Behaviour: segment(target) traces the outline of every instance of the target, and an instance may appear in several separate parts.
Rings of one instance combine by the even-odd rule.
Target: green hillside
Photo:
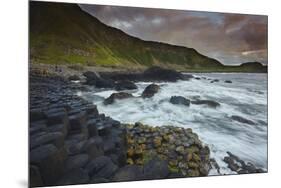
[[[76,4],[60,3],[38,2],[30,2],[30,56],[32,63],[63,64],[80,64],[98,66],[123,67],[132,67],[139,66],[146,67],[154,65],[159,65],[184,70],[205,70],[212,71],[225,69],[225,66],[216,60],[205,56],[199,53],[195,49],[156,42],[146,41],[130,36],[122,31],[104,24],[94,17],[85,12]]]

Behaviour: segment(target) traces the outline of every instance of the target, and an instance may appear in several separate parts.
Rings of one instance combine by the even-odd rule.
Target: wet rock
[[[82,74],[86,77],[86,84],[89,85],[94,85],[99,88],[114,88],[115,86],[115,85],[114,81],[110,79],[106,79],[102,78],[99,74],[95,72],[88,71]]]
[[[257,167],[251,163],[250,162],[246,163],[241,159],[237,156],[231,153],[232,152],[227,152],[228,156],[224,157],[224,163],[225,161],[228,165],[228,169],[229,168],[233,171],[237,172],[238,174],[255,173],[261,173],[266,172],[262,169]]]
[[[115,86],[115,84],[113,80],[99,79],[97,81],[96,79],[96,84],[94,85],[98,88],[114,88]]]
[[[152,85],[147,86],[143,92],[142,95],[143,98],[150,98],[154,96],[159,90],[160,88],[159,86],[155,84],[150,84]]]
[[[225,83],[232,83],[232,81],[230,80],[225,80]]]
[[[146,70],[143,74],[144,79],[148,80],[163,81],[167,81],[174,82],[180,79],[183,79],[183,75],[180,73],[174,70],[161,68],[162,67],[158,67],[154,66],[156,67],[152,67]]]
[[[218,79],[217,79],[212,80],[210,83],[220,82],[219,81]]]
[[[77,75],[71,75],[73,76],[69,76],[68,79],[68,80],[73,81],[79,81],[80,79],[81,78]]]
[[[233,171],[238,171],[239,167],[238,164],[236,164],[234,160],[232,158],[228,157],[224,157],[223,161],[227,163],[228,164],[228,168],[229,168]]]
[[[131,94],[123,92],[118,92],[120,93],[115,93],[111,94],[111,96],[104,100],[104,104],[107,105],[114,103],[116,100],[127,99],[127,98],[131,98],[134,96]]]
[[[190,100],[187,99],[181,96],[172,96],[170,99],[170,103],[175,104],[181,104],[187,106],[191,105],[190,104]]]
[[[100,75],[98,73],[91,71],[86,71],[88,72],[84,72],[83,75],[84,76],[88,79],[92,80],[96,80],[100,78]]]
[[[218,164],[214,158],[211,158],[210,160],[210,164],[212,167],[212,168],[217,170],[218,174],[222,174],[220,172],[220,168]]]
[[[121,81],[117,82],[115,88],[117,91],[126,90],[132,90],[137,89],[137,87],[133,82],[129,81],[128,81],[124,80],[126,81]]]
[[[118,170],[115,174],[112,180],[115,181],[119,182],[120,181],[131,181],[142,180],[144,177],[143,171],[142,167],[141,167],[137,165],[126,165]]]
[[[185,80],[191,80],[189,79],[194,78],[194,76],[190,74],[182,74],[182,79]]]
[[[210,107],[215,108],[219,107],[220,105],[218,102],[210,100],[194,100],[196,101],[191,101],[192,104],[199,105],[206,105]]]
[[[95,85],[97,80],[100,79],[100,75],[98,73],[90,71],[86,71],[88,72],[84,72],[83,74],[86,78],[86,84],[91,85]]]
[[[156,179],[167,178],[169,174],[168,162],[166,161],[164,161],[158,158],[154,158],[144,165],[144,175],[145,179]]]
[[[231,119],[241,123],[245,123],[251,125],[256,125],[256,123],[252,121],[242,117],[240,116],[234,115],[230,117],[232,118]]]
[[[65,174],[57,181],[56,185],[67,185],[84,184],[89,183],[90,180],[87,172],[84,170],[80,168],[76,168],[78,169],[73,169],[69,171]]]
[[[118,167],[113,163],[109,157],[104,156],[100,156],[93,160],[88,163],[85,168],[88,171],[91,178],[107,178],[105,179],[111,178],[116,171],[117,171]]]

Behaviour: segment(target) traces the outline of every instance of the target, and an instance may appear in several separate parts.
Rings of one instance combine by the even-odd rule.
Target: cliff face
[[[104,24],[94,17],[82,11],[78,5],[72,4],[53,3],[43,2],[30,2],[30,36],[31,58],[38,62],[55,64],[56,63],[77,63],[95,65],[125,66],[129,65],[132,66],[136,65],[147,66],[158,64],[177,67],[194,68],[221,68],[222,64],[215,60],[202,55],[194,49],[157,42],[145,41],[128,35],[122,31]]]

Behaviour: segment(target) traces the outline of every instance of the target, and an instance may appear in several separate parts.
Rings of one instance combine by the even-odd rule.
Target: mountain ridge
[[[37,63],[60,64],[77,64],[95,66],[124,67],[149,67],[155,65],[182,70],[207,71],[222,71],[228,68],[216,60],[199,53],[196,49],[160,42],[150,41],[146,41],[130,35],[119,29],[107,25],[88,13],[82,10],[78,5],[69,3],[57,3],[30,1],[30,54],[31,61]]]

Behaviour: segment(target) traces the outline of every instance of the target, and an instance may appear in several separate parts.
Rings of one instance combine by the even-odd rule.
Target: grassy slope
[[[225,66],[216,60],[207,57],[200,54],[195,49],[166,44],[157,42],[144,41],[126,34],[120,30],[106,25],[102,23],[96,18],[81,10],[80,7],[74,4],[51,3],[45,2],[30,2],[30,53],[32,62],[38,63],[59,64],[83,64],[100,66],[121,67],[145,67],[153,65],[160,65],[166,67],[175,68],[181,70],[206,71],[211,71],[226,70]]]

